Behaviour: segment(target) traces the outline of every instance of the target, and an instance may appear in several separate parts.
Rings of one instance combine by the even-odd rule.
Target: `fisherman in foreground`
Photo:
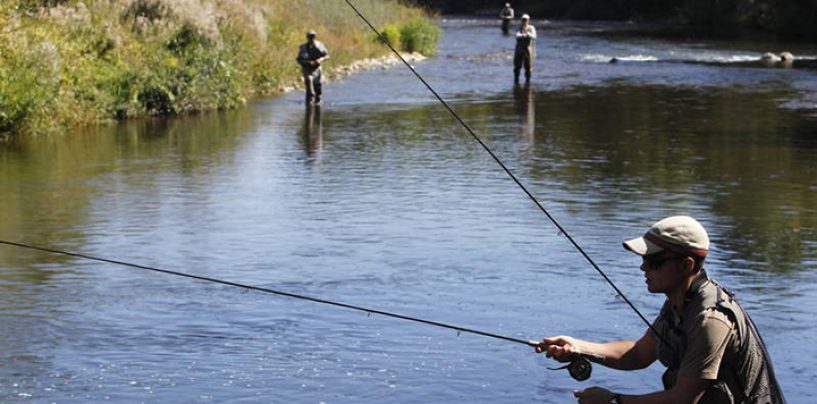
[[[786,403],[775,377],[769,355],[755,325],[731,294],[709,277],[703,267],[709,248],[708,234],[698,221],[686,216],[674,216],[662,220],[651,226],[644,236],[624,242],[624,248],[642,256],[641,270],[645,273],[648,292],[665,294],[667,299],[652,327],[639,340],[596,343],[565,336],[559,336],[543,339],[544,349],[536,347],[537,352],[546,351],[547,355],[561,362],[572,361],[582,352],[605,357],[600,363],[611,368],[623,370],[644,369],[658,359],[667,369],[662,378],[665,390],[641,395],[621,395],[596,386],[573,393],[581,404],[608,403],[741,403],[776,404]]]
[[[316,32],[311,30],[306,33],[307,42],[301,45],[298,52],[297,61],[301,66],[306,94],[306,105],[313,103],[318,104],[321,102],[322,87],[321,82],[321,63],[329,58],[329,54],[327,49],[322,42],[316,40]]]

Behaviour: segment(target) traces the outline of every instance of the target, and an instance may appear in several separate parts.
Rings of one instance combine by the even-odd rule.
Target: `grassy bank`
[[[343,0],[84,0],[1,0],[0,5],[0,137],[53,132],[76,126],[149,115],[171,115],[211,109],[235,107],[254,97],[274,93],[300,77],[294,56],[306,30],[315,29],[332,54],[326,68],[347,64],[357,59],[384,55],[386,50]],[[439,31],[420,9],[409,7],[397,0],[356,0],[355,5],[377,25],[390,33],[390,40],[405,50],[429,54],[434,52]]]

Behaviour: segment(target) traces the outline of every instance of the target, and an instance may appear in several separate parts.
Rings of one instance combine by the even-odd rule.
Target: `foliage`
[[[435,53],[438,39],[440,34],[440,28],[432,22],[426,19],[420,18],[415,18],[404,23],[400,28],[400,42],[403,50],[409,52],[418,52],[428,55]]]
[[[68,0],[17,0],[11,2],[14,7],[18,10],[23,11],[32,12],[44,7],[54,7],[63,4],[68,3]]]
[[[307,30],[315,29],[332,54],[326,69],[358,59],[384,55],[387,49],[369,40],[368,29],[344,2],[317,0],[288,1],[282,0],[132,0],[123,1],[16,0],[0,3],[0,137],[29,132],[36,133],[68,127],[148,115],[184,114],[202,110],[237,107],[252,97],[277,92],[300,81],[295,53]],[[433,44],[428,44],[431,28],[421,25],[425,15],[422,10],[405,6],[398,0],[357,0],[355,5],[377,25],[393,27],[401,35],[408,21],[413,23],[408,30],[413,48],[433,52]]]
[[[58,71],[58,67],[48,61],[53,55],[53,45],[47,42],[42,43],[38,46],[31,46],[31,42],[28,36],[3,36],[0,45],[0,110],[0,135],[23,130],[27,127],[34,128],[41,125],[54,101],[57,90],[56,75]]]
[[[388,24],[383,27],[380,32],[381,36],[372,35],[376,43],[384,39],[395,48],[407,52],[417,52],[427,55],[432,55],[436,53],[437,44],[441,30],[437,25],[425,18],[414,18],[401,24]]]
[[[380,33],[387,43],[395,47],[401,47],[401,40],[400,33],[401,35],[400,27],[394,24],[391,24],[384,26]],[[374,39],[380,39],[379,37]]]

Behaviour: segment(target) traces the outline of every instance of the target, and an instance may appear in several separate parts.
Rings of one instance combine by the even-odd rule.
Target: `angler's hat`
[[[624,248],[642,256],[655,254],[665,250],[668,250],[680,255],[692,255],[700,257],[706,257],[709,249],[709,239],[707,233],[701,224],[693,218],[686,216],[673,216],[661,220],[652,225],[648,231],[641,237],[623,242]]]
[[[530,18],[531,17],[527,14],[523,14],[521,17],[522,20],[529,20]]]
[[[308,31],[307,31],[306,35],[308,38],[311,37],[316,37],[317,34],[316,33],[314,30],[310,30]]]

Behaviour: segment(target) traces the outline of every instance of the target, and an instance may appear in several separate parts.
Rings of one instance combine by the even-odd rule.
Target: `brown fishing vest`
[[[658,358],[667,369],[662,378],[666,390],[673,386],[687,346],[686,334],[683,330],[707,310],[717,310],[725,314],[735,325],[737,340],[727,346],[727,351],[731,348],[732,352],[725,352],[718,373],[718,377],[700,399],[699,403],[755,404],[785,404],[785,399],[775,378],[772,364],[764,343],[753,322],[734,298],[732,294],[708,277],[703,269],[688,292],[680,320],[677,325],[671,304],[667,300],[655,324],[655,330],[662,334],[658,340]]]

